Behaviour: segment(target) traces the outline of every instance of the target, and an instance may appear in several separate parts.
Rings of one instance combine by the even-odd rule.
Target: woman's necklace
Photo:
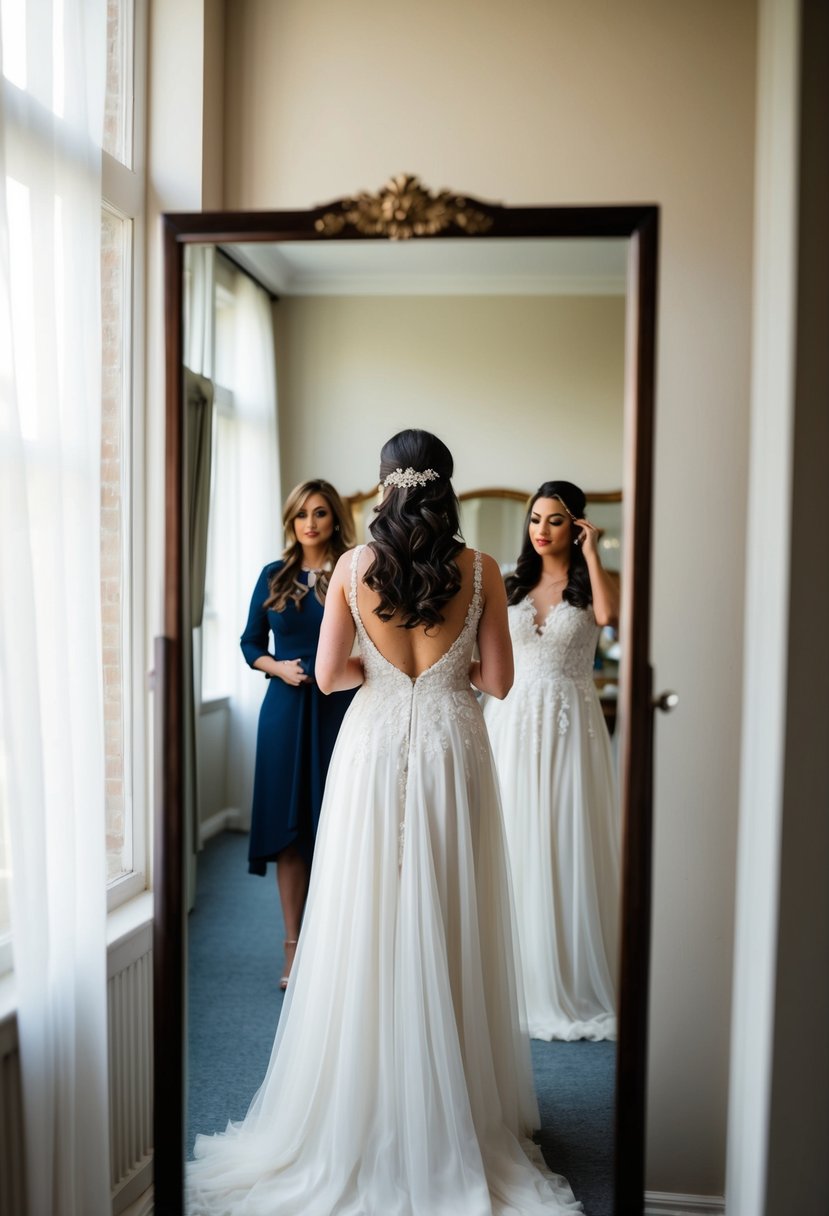
[[[566,583],[569,579],[569,574],[565,576],[556,580],[551,580],[548,585],[552,587],[556,586],[562,583]],[[548,579],[551,577],[545,573],[542,573],[542,577]]]
[[[303,572],[307,573],[308,577],[308,586],[310,590],[315,586],[317,579],[321,574],[330,572],[331,568],[331,562],[326,562],[320,567],[311,567],[303,564],[301,568]]]

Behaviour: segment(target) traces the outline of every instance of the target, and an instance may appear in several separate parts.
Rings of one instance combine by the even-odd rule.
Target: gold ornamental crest
[[[315,228],[321,235],[336,236],[349,226],[364,236],[379,236],[394,240],[404,240],[421,236],[434,236],[453,226],[465,233],[473,235],[486,231],[492,224],[492,219],[463,197],[448,191],[431,192],[424,187],[417,176],[401,173],[391,178],[377,194],[362,192],[355,197],[345,198],[333,205],[335,209],[326,211],[315,223]]]

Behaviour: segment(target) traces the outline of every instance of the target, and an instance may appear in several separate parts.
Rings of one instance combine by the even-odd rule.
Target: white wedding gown
[[[305,919],[268,1070],[245,1119],[217,1137],[197,1136],[194,1161],[187,1166],[187,1210],[190,1216],[530,1216],[581,1210],[566,1181],[548,1170],[528,1135],[538,1124],[527,1037],[520,1024],[508,872],[495,773],[481,711],[469,686],[468,673],[482,606],[480,556],[476,554],[474,592],[462,632],[444,656],[414,681],[386,660],[368,637],[357,610],[357,549],[352,560],[351,601],[366,676],[344,719],[328,773]]]
[[[500,781],[530,1035],[541,1040],[612,1039],[616,1037],[615,995],[619,886],[618,802],[610,742],[592,672],[599,631],[591,608],[579,609],[565,602],[553,606],[541,627],[536,627],[534,603],[529,595],[508,609],[516,672],[513,687],[504,702],[488,699],[484,711]]]

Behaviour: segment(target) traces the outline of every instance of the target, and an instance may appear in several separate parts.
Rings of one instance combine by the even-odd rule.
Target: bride
[[[581,1210],[565,1180],[549,1172],[529,1135],[538,1124],[527,1037],[521,1026],[510,896],[496,779],[482,714],[469,685],[502,699],[512,684],[513,670],[503,583],[494,560],[466,549],[458,535],[458,508],[451,482],[453,459],[444,444],[428,432],[407,429],[390,439],[380,454],[384,497],[371,526],[372,543],[342,555],[329,585],[316,665],[316,681],[325,693],[360,687],[344,719],[330,764],[302,933],[266,1077],[244,1120],[217,1137],[198,1136],[187,1172],[187,1210],[193,1216],[532,1216]],[[350,658],[356,632],[361,658]]]

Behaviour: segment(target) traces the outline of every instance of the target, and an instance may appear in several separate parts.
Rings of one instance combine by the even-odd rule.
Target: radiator
[[[108,1029],[111,1175],[113,1194],[113,1216],[123,1212],[150,1185],[152,1173],[152,1134],[153,1112],[152,1074],[152,971],[151,926],[145,925],[110,949],[108,959]]]
[[[107,979],[110,1127],[110,1160],[113,1216],[119,1216],[144,1196],[144,1203],[136,1205],[144,1211],[152,1180],[152,925],[145,922],[110,945],[108,950]],[[21,1082],[16,1020],[13,1015],[0,1022],[0,1216],[22,1216],[26,1213]]]

